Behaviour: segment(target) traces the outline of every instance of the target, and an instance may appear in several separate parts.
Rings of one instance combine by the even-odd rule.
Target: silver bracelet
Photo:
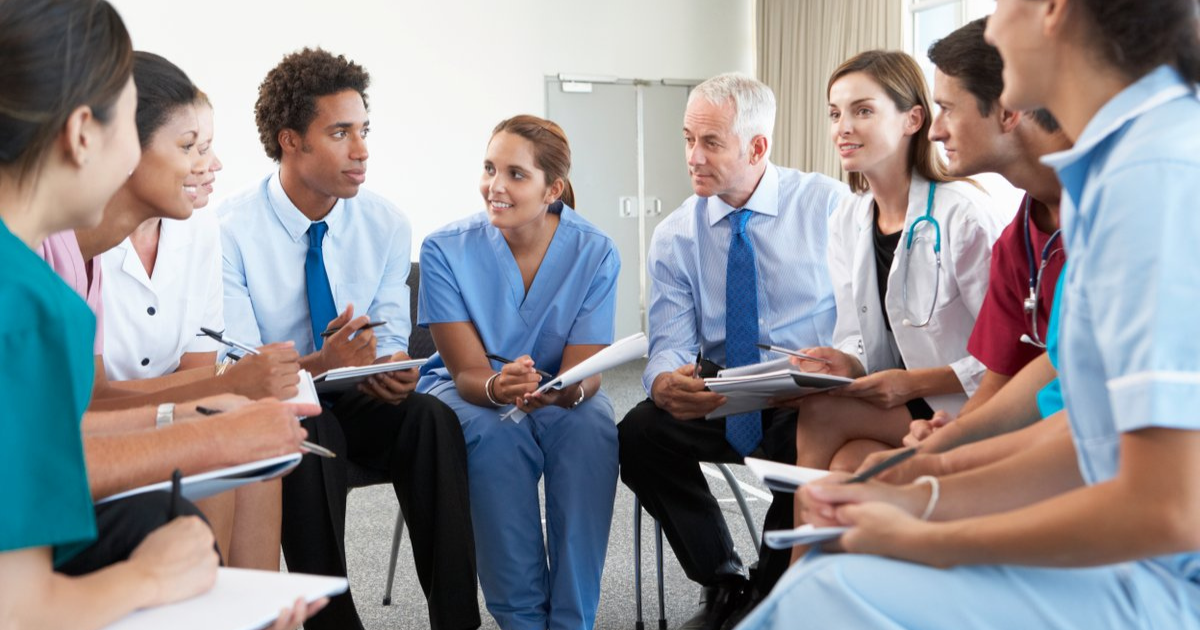
[[[584,384],[580,381],[579,386],[580,391],[579,398],[570,405],[567,409],[573,409],[577,407],[584,402],[586,396],[586,392]]]
[[[927,521],[934,511],[940,497],[940,482],[938,478],[930,475],[923,475],[914,480],[912,484],[929,484],[931,492],[928,502],[923,512],[920,517],[921,520]]]
[[[499,371],[487,379],[485,383],[485,394],[490,403],[498,407],[504,406],[504,404],[496,399],[493,394],[492,387],[495,380],[500,375]]]

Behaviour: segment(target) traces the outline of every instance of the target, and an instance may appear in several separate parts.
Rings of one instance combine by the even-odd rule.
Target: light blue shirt
[[[1072,150],[1045,157],[1044,161],[1056,169],[1063,184],[1062,228],[1071,260],[1064,274],[1060,335],[1061,380],[1083,477],[1091,485],[1113,478],[1119,469],[1121,434],[1149,427],[1200,430],[1200,342],[1195,315],[1200,299],[1200,260],[1196,255],[1196,239],[1200,232],[1200,103],[1193,87],[1165,65],[1134,83],[1103,106],[1088,124]],[[1188,553],[1152,559],[1179,577],[1200,580],[1200,553]],[[1181,472],[1163,469],[1164,476]]]
[[[449,225],[428,236],[421,247],[421,276],[418,320],[422,327],[435,323],[472,322],[487,351],[512,359],[528,353],[538,367],[553,374],[559,372],[565,345],[607,345],[613,341],[619,256],[611,239],[568,207],[562,207],[560,222],[526,295],[522,275],[502,233],[481,213]],[[428,391],[437,381],[452,379],[439,355],[435,355],[423,369],[418,391]]]
[[[746,226],[755,251],[758,286],[759,342],[791,348],[829,345],[837,316],[826,256],[829,217],[849,191],[845,185],[827,176],[769,165],[746,207],[754,213]],[[648,266],[651,288],[649,311],[650,358],[642,379],[648,394],[657,375],[693,362],[699,347],[707,359],[719,364],[725,364],[725,278],[731,230],[727,216],[736,210],[717,197],[692,196],[657,226],[649,247]]]
[[[310,220],[292,203],[282,188],[278,173],[274,173],[225,202],[220,209],[223,263],[226,334],[234,339],[256,346],[266,343],[293,341],[302,357],[315,351],[306,291],[305,266]],[[408,277],[411,251],[411,229],[408,219],[386,199],[362,189],[355,198],[338,200],[323,220],[329,225],[323,244],[324,263],[338,312],[353,304],[355,317],[367,314],[371,320],[388,322],[373,330],[377,338],[377,356],[384,357],[406,349],[410,330]]]

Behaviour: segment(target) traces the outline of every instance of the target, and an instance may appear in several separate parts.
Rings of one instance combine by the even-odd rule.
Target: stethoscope
[[[931,321],[937,302],[942,268],[940,223],[932,216],[932,211],[936,186],[936,182],[930,181],[926,212],[918,217],[910,224],[905,243],[906,256],[902,279],[903,283],[902,295],[903,299],[903,310],[906,316],[902,321],[903,325],[916,328],[926,327]],[[935,235],[933,249],[936,264],[935,269],[935,279],[932,299],[929,310],[924,320],[918,323],[908,317],[909,312],[908,278],[912,259],[911,252],[917,228],[922,224],[928,222],[932,227]]]
[[[1020,341],[1034,346],[1038,348],[1045,348],[1046,344],[1040,336],[1037,323],[1038,308],[1044,270],[1048,265],[1050,256],[1054,253],[1053,247],[1061,236],[1061,229],[1056,229],[1051,235],[1042,249],[1039,263],[1035,269],[1034,249],[1032,240],[1031,217],[1031,198],[1027,194],[1023,207],[1024,233],[1024,242],[1029,272],[1028,286],[1029,294],[1023,301],[1023,310],[1028,318],[1032,336],[1025,334],[1020,335]]]

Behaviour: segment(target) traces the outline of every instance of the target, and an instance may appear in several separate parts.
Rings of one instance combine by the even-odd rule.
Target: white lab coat
[[[971,184],[963,182],[940,183],[936,189],[933,213],[941,228],[942,270],[936,305],[931,322],[921,329],[902,324],[907,317],[922,322],[928,313],[936,264],[931,245],[913,246],[908,315],[905,311],[902,286],[904,265],[909,254],[904,245],[913,221],[925,213],[930,182],[913,172],[904,229],[888,278],[886,310],[904,365],[909,369],[951,366],[963,387],[964,393],[926,397],[930,407],[956,413],[977,388],[986,368],[967,352],[967,343],[986,293],[992,245],[1001,230],[989,197]],[[879,306],[874,248],[873,193],[867,192],[846,198],[831,217],[828,257],[838,313],[833,346],[858,358],[868,373],[899,367],[890,348]]]

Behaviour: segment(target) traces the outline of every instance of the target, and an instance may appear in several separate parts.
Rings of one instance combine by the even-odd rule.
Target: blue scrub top
[[[475,327],[487,351],[512,359],[528,353],[539,368],[551,373],[558,373],[565,345],[607,345],[613,342],[619,257],[612,240],[569,207],[563,206],[549,210],[560,214],[560,222],[526,296],[520,270],[500,230],[493,226],[484,212],[446,226],[425,239],[420,253],[419,325],[470,321]],[[435,354],[423,369],[417,391],[426,392],[441,380],[453,380],[439,355]]]
[[[1104,105],[1091,120],[1071,150],[1045,157],[1063,183],[1062,223],[1065,247],[1071,254],[1061,295],[1060,375],[1082,474],[1089,485],[1104,482],[1118,474],[1122,434],[1152,427],[1200,431],[1200,340],[1194,310],[1200,302],[1200,261],[1195,252],[1200,225],[1200,106],[1195,87],[1168,66],[1162,66],[1134,83]],[[1192,552],[1150,559],[1178,577],[1200,582],[1200,553]],[[1180,472],[1163,468],[1164,476]]]
[[[1045,339],[1047,356],[1056,371],[1059,367],[1059,329],[1061,314],[1061,302],[1066,266],[1071,263],[1067,261],[1057,280]],[[1039,391],[1037,395],[1037,404],[1042,418],[1046,418],[1063,409],[1064,405],[1060,380],[1056,377]]]
[[[67,561],[94,540],[97,536],[91,495],[87,477],[80,424],[90,398],[94,375],[93,344],[96,326],[95,317],[85,303],[49,266],[0,222],[0,266],[4,271],[0,294],[0,356],[6,357],[4,374],[0,379],[0,398],[5,404],[0,416],[0,434],[6,438],[4,453],[0,462],[0,542],[0,552],[55,545],[55,565]]]

